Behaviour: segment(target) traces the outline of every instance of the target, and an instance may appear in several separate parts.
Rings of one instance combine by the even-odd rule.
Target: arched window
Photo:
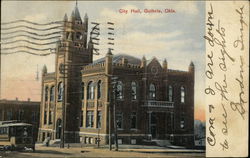
[[[101,80],[99,80],[97,86],[97,95],[98,99],[101,98],[102,94],[102,91]]]
[[[87,99],[94,99],[94,85],[93,81],[90,81],[88,84],[88,86],[87,91],[88,89],[87,96],[88,94]]]
[[[54,98],[55,94],[55,87],[53,85],[50,90],[50,101],[54,101],[54,100],[55,96]]]
[[[173,88],[170,84],[168,87],[168,101],[172,102],[173,100]]]
[[[63,96],[64,90],[63,84],[61,81],[58,85],[58,101],[62,101],[63,100]]]
[[[48,87],[46,85],[45,90],[45,101],[48,101]]]
[[[117,99],[123,99],[123,84],[120,80],[119,82],[118,80],[116,88],[117,92]]]
[[[182,85],[181,88],[181,103],[185,103],[185,89]]]
[[[84,97],[84,82],[82,82],[81,87],[81,98],[83,101]]]
[[[154,84],[150,84],[149,89],[149,98],[153,100],[157,99],[156,98],[156,88]]]
[[[132,82],[131,84],[131,88],[132,92],[131,91],[132,99],[132,100],[136,100],[137,98],[137,87],[136,82]]]

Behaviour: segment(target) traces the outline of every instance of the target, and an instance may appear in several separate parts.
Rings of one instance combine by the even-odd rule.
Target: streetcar
[[[27,148],[31,148],[34,152],[35,150],[35,142],[33,138],[33,125],[31,124],[14,121],[2,121],[4,122],[0,122],[0,147],[1,147],[5,150],[18,150]]]

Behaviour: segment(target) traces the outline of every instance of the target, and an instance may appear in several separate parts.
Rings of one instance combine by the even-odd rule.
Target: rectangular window
[[[86,125],[87,128],[93,128],[94,124],[94,112],[92,111],[87,111]]]
[[[49,111],[49,124],[52,124],[52,118],[53,112]]]
[[[81,111],[80,118],[80,127],[83,127],[83,111]]]
[[[102,116],[102,112],[100,111],[98,111],[97,116],[97,128],[101,128],[101,124]]]
[[[116,115],[117,129],[122,129],[123,127],[123,114],[120,112],[119,111]]]
[[[7,120],[12,120],[12,111],[10,110],[8,111],[7,112]]]
[[[34,110],[32,113],[31,119],[32,117],[32,122],[36,122],[37,120],[36,116],[36,112]]]
[[[173,100],[173,87],[170,85],[168,88],[168,101],[172,102]]]
[[[24,118],[24,110],[19,110],[18,114],[19,112],[18,119],[19,120],[23,120]]]
[[[44,124],[47,124],[47,111],[45,111],[44,114]]]
[[[136,112],[132,112],[131,117],[131,129],[136,129],[137,128],[136,123],[137,125],[137,117]]]

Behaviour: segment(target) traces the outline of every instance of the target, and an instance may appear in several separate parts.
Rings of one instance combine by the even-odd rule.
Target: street
[[[52,147],[38,146],[37,145],[35,153],[31,150],[19,151],[0,151],[0,157],[46,157],[44,158],[53,157],[187,157],[198,158],[205,157],[205,153],[198,151],[180,151],[173,149],[169,150],[165,149],[150,148],[140,149],[128,149],[122,148],[117,151],[112,150],[110,152],[108,148],[85,147],[78,147],[66,148]]]

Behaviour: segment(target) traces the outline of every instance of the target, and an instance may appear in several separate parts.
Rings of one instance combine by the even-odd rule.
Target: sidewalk
[[[182,147],[176,146],[170,146],[169,148],[165,147],[156,146],[148,145],[135,145],[123,144],[119,144],[119,151],[122,152],[130,152],[149,153],[205,153],[205,150],[190,149],[186,149]],[[65,143],[65,148],[89,148],[98,149],[97,145],[95,144],[89,144],[71,143]],[[109,145],[100,145],[99,149],[109,149]],[[59,147],[59,144],[55,145],[50,145],[50,147]],[[42,144],[36,144],[36,146],[45,146]],[[114,152],[114,145],[112,145],[113,150]]]

